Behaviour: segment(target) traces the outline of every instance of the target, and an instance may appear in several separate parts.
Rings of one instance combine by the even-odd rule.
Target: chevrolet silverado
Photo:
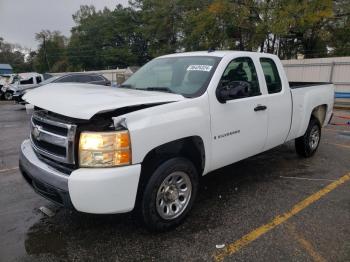
[[[262,53],[231,51],[203,51],[167,55],[154,59],[146,64],[118,88],[103,87],[87,84],[49,84],[27,93],[23,98],[35,106],[31,121],[31,131],[28,139],[22,142],[19,165],[23,176],[36,192],[59,205],[71,207],[80,212],[100,214],[122,213],[133,210],[150,230],[163,231],[176,226],[183,221],[193,206],[198,190],[199,178],[214,170],[260,153],[294,139],[296,151],[301,157],[312,157],[320,144],[321,128],[327,124],[332,115],[334,88],[331,83],[312,83],[288,82],[281,61],[274,55]]]

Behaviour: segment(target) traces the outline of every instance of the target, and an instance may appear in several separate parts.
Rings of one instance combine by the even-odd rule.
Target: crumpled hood
[[[74,118],[87,120],[96,114],[111,111],[120,108],[138,105],[144,105],[180,101],[185,99],[183,96],[169,93],[148,91],[142,91],[123,88],[116,88],[98,85],[69,83],[59,83],[55,84],[48,84],[27,92],[23,97],[24,100],[33,105],[55,113]]]

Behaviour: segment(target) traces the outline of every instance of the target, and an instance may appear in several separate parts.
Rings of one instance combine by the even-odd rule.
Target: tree
[[[68,41],[66,37],[62,35],[59,31],[54,31],[52,32],[48,30],[42,30],[41,32],[36,34],[35,38],[39,43],[39,48],[37,52],[37,55],[34,61],[35,68],[39,72],[53,72],[66,71],[68,64],[66,52],[67,41]]]
[[[350,21],[349,17],[350,11],[349,0],[205,0],[201,1],[185,0],[130,0],[128,8],[118,4],[113,10],[106,8],[98,12],[93,6],[82,6],[73,16],[76,25],[71,29],[71,36],[69,41],[57,31],[51,32],[45,29],[36,36],[39,43],[39,49],[32,62],[39,72],[50,71],[63,71],[103,69],[143,64],[152,58],[161,55],[176,52],[198,50],[205,50],[210,48],[221,49],[258,51],[273,53],[284,59],[296,58],[298,54],[303,54],[306,58],[319,57],[331,55],[345,55],[350,54]]]
[[[262,37],[262,41],[260,45],[260,51],[274,53],[285,59],[295,58],[298,53],[303,54],[308,58],[322,55],[327,56],[327,43],[329,35],[326,29],[327,23],[332,16],[332,0],[275,0],[273,1],[261,1],[259,4],[259,16],[260,20],[258,24],[258,32]]]
[[[103,69],[113,67],[125,67],[129,65],[143,65],[149,58],[147,45],[140,30],[140,26],[141,22],[137,11],[131,8],[125,8],[118,4],[113,11],[106,8],[101,11],[96,11],[93,6],[81,6],[79,11],[74,14],[73,17],[76,24],[72,29],[72,35],[68,47],[68,56],[73,68],[82,70],[99,69]]]
[[[166,1],[158,0],[138,0],[129,2],[133,9],[137,11],[141,18],[139,27],[143,37],[146,40],[150,55],[153,57],[168,53],[172,53],[178,51],[181,47],[181,39],[183,35],[182,31],[183,27],[184,12],[186,7],[187,2],[183,0],[170,0]]]
[[[186,37],[184,41],[185,48],[192,50],[213,48],[222,49],[257,50],[256,41],[254,35],[256,31],[257,19],[254,1],[241,1],[244,3],[227,0],[215,0],[210,2],[201,9],[193,9],[188,11],[188,16],[186,20]]]
[[[25,51],[20,45],[8,43],[4,41],[4,40],[1,36],[0,39],[0,63],[6,63],[11,65],[16,73],[30,71],[32,70],[32,66],[25,61]]]
[[[334,19],[330,20],[328,27],[330,34],[330,41],[327,43],[332,50],[330,55],[339,56],[350,56],[350,5],[348,0],[335,0],[334,3]]]

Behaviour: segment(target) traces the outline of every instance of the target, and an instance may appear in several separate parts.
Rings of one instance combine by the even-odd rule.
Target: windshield
[[[9,84],[13,84],[18,81],[19,81],[19,77],[17,76],[18,75],[14,76],[12,80]]]
[[[216,67],[220,59],[219,57],[197,57],[191,56],[193,57],[178,57],[160,58],[152,60],[141,68],[121,85],[121,87],[143,90],[166,92],[169,92],[183,95],[187,97],[199,96],[207,86]]]

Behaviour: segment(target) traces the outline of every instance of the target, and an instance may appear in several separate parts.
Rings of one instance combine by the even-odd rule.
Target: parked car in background
[[[28,85],[14,85],[9,88],[9,92],[12,92],[12,98],[17,102],[23,104],[26,102],[22,100],[22,96],[28,91],[47,84],[52,83],[84,83],[100,85],[109,86],[111,85],[111,82],[102,75],[100,74],[75,73],[70,73],[66,74],[57,76],[53,76],[43,81],[36,84]]]
[[[23,90],[36,86],[41,83],[44,79],[43,75],[33,72],[29,73],[22,73],[18,74],[18,78],[8,86],[2,88],[3,96],[5,100],[12,100],[14,94],[16,90]]]
[[[3,74],[1,75],[0,76],[0,98],[3,98],[6,90],[8,87],[10,85],[14,83],[18,80],[18,75],[16,74]]]

